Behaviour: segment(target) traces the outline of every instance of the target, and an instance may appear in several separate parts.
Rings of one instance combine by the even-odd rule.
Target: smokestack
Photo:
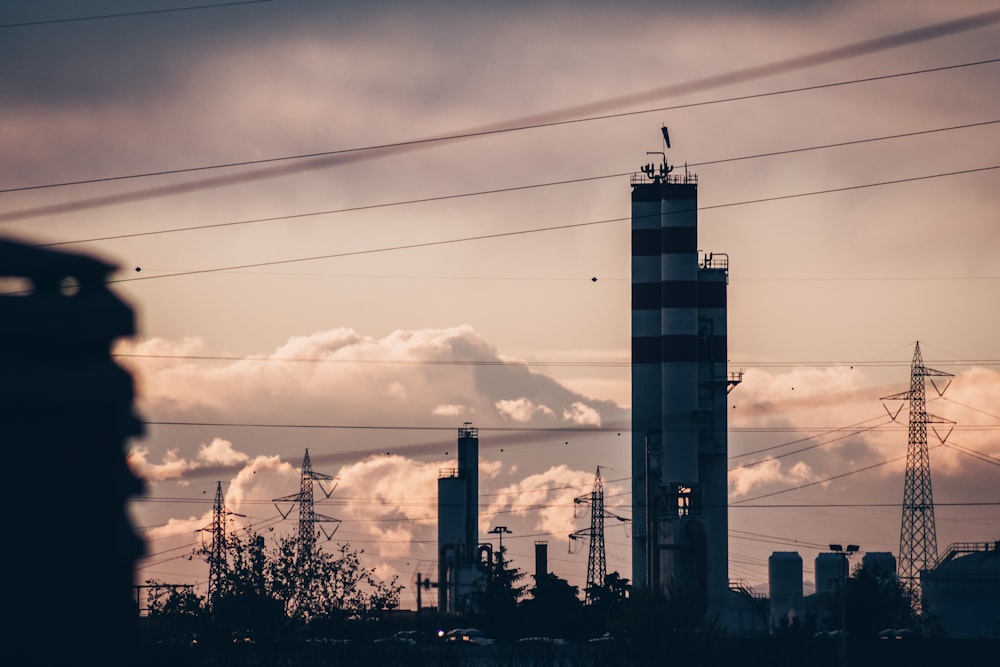
[[[535,580],[537,585],[548,572],[547,561],[547,541],[537,541],[535,544]]]

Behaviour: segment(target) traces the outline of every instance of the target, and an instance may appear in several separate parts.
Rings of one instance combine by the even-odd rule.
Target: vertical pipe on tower
[[[699,481],[701,485],[701,514],[708,537],[706,568],[707,604],[710,613],[722,613],[727,609],[729,584],[728,577],[728,378],[727,309],[728,257],[724,254],[708,254],[699,271],[699,313],[700,329],[699,370],[699,414],[703,415],[698,450]]]

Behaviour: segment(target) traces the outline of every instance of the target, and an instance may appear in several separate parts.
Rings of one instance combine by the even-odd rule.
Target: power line
[[[454,426],[416,426],[370,425],[356,424],[352,425],[334,424],[259,423],[172,421],[158,421],[146,420],[141,423],[148,425],[171,426],[274,428],[297,429],[368,430],[411,431],[454,431]],[[612,426],[568,427],[478,427],[482,432],[548,433],[580,433],[585,434],[619,432],[624,432],[631,429]]]
[[[272,0],[239,0],[236,1],[205,5],[145,10],[119,13],[55,19],[48,19],[6,24],[0,24],[0,28],[12,28],[63,23],[88,21],[124,17],[172,13],[196,10],[228,7],[242,5],[258,4],[268,2]]]
[[[785,443],[730,456],[728,460],[749,456],[766,452],[783,447],[792,445],[812,440],[816,437],[828,435],[840,431],[857,427],[872,421],[884,419],[880,414],[879,416],[860,421],[845,427],[841,427],[823,432],[811,437],[802,438]]]
[[[309,363],[355,365],[380,365],[485,366],[574,367],[619,368],[631,366],[631,361],[565,361],[543,360],[458,360],[424,359],[337,359],[314,357],[242,357],[230,355],[208,355],[113,353],[110,357],[124,359],[249,362],[254,363]],[[728,366],[743,368],[821,367],[881,367],[889,368],[909,365],[909,361],[832,361],[799,360],[795,361],[765,361],[749,362],[731,361]],[[973,360],[940,360],[934,363],[952,366],[983,366],[1000,365],[1000,359],[977,359]],[[737,456],[745,456],[759,452],[748,452]],[[789,426],[787,430],[800,430]],[[832,429],[852,428],[848,426]],[[967,407],[956,401],[951,401]]]
[[[860,508],[864,509],[879,508],[897,509],[903,507],[902,503],[782,503],[780,504],[762,504],[746,505],[740,504],[734,508],[739,509],[851,509]],[[1000,500],[994,501],[946,502],[935,502],[935,506],[954,507],[985,507],[1000,506]]]
[[[477,191],[356,206],[343,208],[208,224],[114,235],[40,244],[39,247],[49,247],[159,235],[271,222],[277,222],[303,218],[441,201],[575,184],[628,176],[635,171],[617,173]],[[686,166],[694,167],[799,153],[874,142],[984,126],[999,123],[1000,119],[940,128],[805,147],[691,163]],[[31,188],[0,190],[1,193]]]
[[[892,463],[906,459],[905,453],[904,455],[852,470],[847,472],[795,486],[741,500],[730,502],[730,506],[734,506],[773,496],[795,491],[825,483],[831,481],[874,469]],[[936,444],[933,448],[941,446]]]
[[[941,396],[940,398],[950,403],[952,403],[981,414],[1000,420],[1000,416],[966,404],[948,397]],[[935,362],[939,364],[943,362]]]
[[[477,137],[579,122],[591,116],[665,97],[697,92],[831,63],[980,28],[1000,21],[1000,10],[994,10],[782,60],[670,85],[545,112],[445,135],[361,149],[350,149],[312,159],[308,164],[287,164],[247,173],[204,179],[200,181],[163,186],[74,202],[0,214],[0,222],[85,209],[217,187],[380,157]]]
[[[324,430],[379,430],[402,431],[454,431],[454,426],[375,425],[371,424],[323,424],[244,422],[167,421],[143,420],[142,424],[154,426],[173,426],[227,428],[317,429]],[[631,432],[631,427],[619,425],[602,426],[544,427],[480,427],[480,430],[488,432],[531,433],[577,433],[581,434],[620,433]],[[730,427],[729,432],[770,433],[807,432],[811,430],[837,431],[828,427],[801,427]],[[1000,426],[958,425],[954,430],[963,431],[986,431],[999,430]],[[767,449],[780,448],[796,442],[801,442],[813,438],[804,438],[790,443],[783,443]],[[905,426],[891,426],[891,430],[905,430]]]
[[[142,172],[129,174],[23,186],[0,189],[0,194],[113,182],[145,178],[251,166],[316,158],[395,147],[404,147],[425,140],[415,140],[309,153],[181,168]],[[576,119],[568,122],[575,123],[590,122],[640,114],[656,113],[694,107],[713,105],[857,84],[931,73],[1000,62],[999,58],[957,64],[823,84],[729,97],[637,111]],[[952,129],[959,129],[997,122],[990,121],[986,123],[975,123],[936,130],[919,131],[870,139],[841,142],[820,146],[765,153],[755,155],[690,163],[691,167],[704,166],[761,157],[767,157],[819,149],[845,146],[881,140],[914,136]],[[577,180],[590,180],[625,175],[632,172],[609,175]],[[482,194],[507,191],[499,190],[473,194]],[[511,132],[530,128],[509,128]],[[438,198],[433,199],[415,201],[433,201]]]
[[[958,452],[981,461],[1000,467],[1000,459],[980,451],[952,442],[944,442],[943,445]]]
[[[607,224],[631,220],[631,218],[609,218],[608,219],[505,232],[501,232],[458,238],[407,244],[362,250],[280,260],[274,260],[221,267],[198,269],[148,276],[109,280],[108,284],[130,282],[231,271],[243,269],[340,258],[344,257],[377,254],[385,252],[433,247],[468,242],[494,239]],[[990,166],[858,185],[735,202],[697,207],[699,211],[784,200],[913,182],[938,178],[984,172],[1000,168],[1000,165]]]
[[[892,423],[891,419],[883,423],[875,425],[843,434],[829,440],[817,443],[812,445],[769,457],[756,461],[729,468],[729,472],[752,467],[771,461],[808,451],[869,431],[873,430],[881,426]]]

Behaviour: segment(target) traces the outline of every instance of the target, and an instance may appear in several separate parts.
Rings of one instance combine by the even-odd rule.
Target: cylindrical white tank
[[[801,606],[803,594],[803,562],[801,556],[796,552],[773,552],[769,558],[768,564],[769,572],[769,591],[772,628],[778,628],[786,623],[790,623],[797,614]]]
[[[829,552],[818,553],[815,562],[815,581],[817,593],[827,593],[839,590],[848,577],[848,559],[843,553]]]

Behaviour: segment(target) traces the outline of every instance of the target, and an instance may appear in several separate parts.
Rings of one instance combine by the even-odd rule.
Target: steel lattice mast
[[[221,481],[218,481],[213,506],[213,517],[211,525],[212,538],[209,565],[209,600],[214,600],[219,582],[225,568],[226,560],[225,506],[224,508]]]
[[[226,517],[231,516],[244,516],[226,510],[220,481],[218,481],[213,504],[213,512],[211,524],[201,530],[211,533],[211,541],[207,549],[208,553],[209,573],[208,598],[210,604],[214,602],[218,592],[218,588],[227,566],[227,556]]]
[[[593,601],[596,590],[604,587],[607,574],[606,561],[605,534],[605,517],[609,516],[623,522],[628,520],[606,511],[604,503],[603,483],[600,472],[602,466],[597,466],[594,483],[591,493],[574,499],[575,505],[590,505],[590,528],[583,529],[569,535],[571,552],[574,542],[578,539],[585,537],[589,539],[589,546],[586,589],[585,593],[587,604]]]
[[[308,448],[306,449],[301,470],[300,483],[300,489],[298,493],[274,499],[275,504],[284,519],[291,513],[291,508],[286,512],[282,512],[278,502],[291,502],[299,505],[298,538],[298,553],[300,557],[306,557],[313,553],[317,536],[317,525],[329,541],[339,526],[340,520],[317,513],[314,508],[314,495],[313,488],[314,482],[319,485],[325,495],[328,499],[336,486],[327,491],[323,485],[323,481],[332,481],[336,479],[332,476],[313,471]],[[323,522],[332,522],[337,524],[333,531],[328,533],[322,526]]]
[[[926,410],[926,379],[930,377],[953,377],[952,374],[924,367],[918,340],[915,347],[911,368],[911,378],[909,391],[884,397],[882,401],[891,400],[907,401],[909,405],[908,443],[903,494],[899,553],[897,567],[898,576],[914,590],[918,589],[920,571],[934,567],[938,556],[927,431],[929,423],[954,423],[948,420],[928,414]],[[895,412],[889,412],[894,421],[902,407],[902,403]],[[940,396],[947,388],[947,384],[941,389],[935,388]],[[938,436],[942,443],[947,437],[948,433],[944,437]]]
[[[587,577],[587,598],[591,597],[589,591],[594,587],[603,587],[606,576],[606,557],[604,527],[604,498],[603,485],[598,465],[591,495],[591,519]]]

